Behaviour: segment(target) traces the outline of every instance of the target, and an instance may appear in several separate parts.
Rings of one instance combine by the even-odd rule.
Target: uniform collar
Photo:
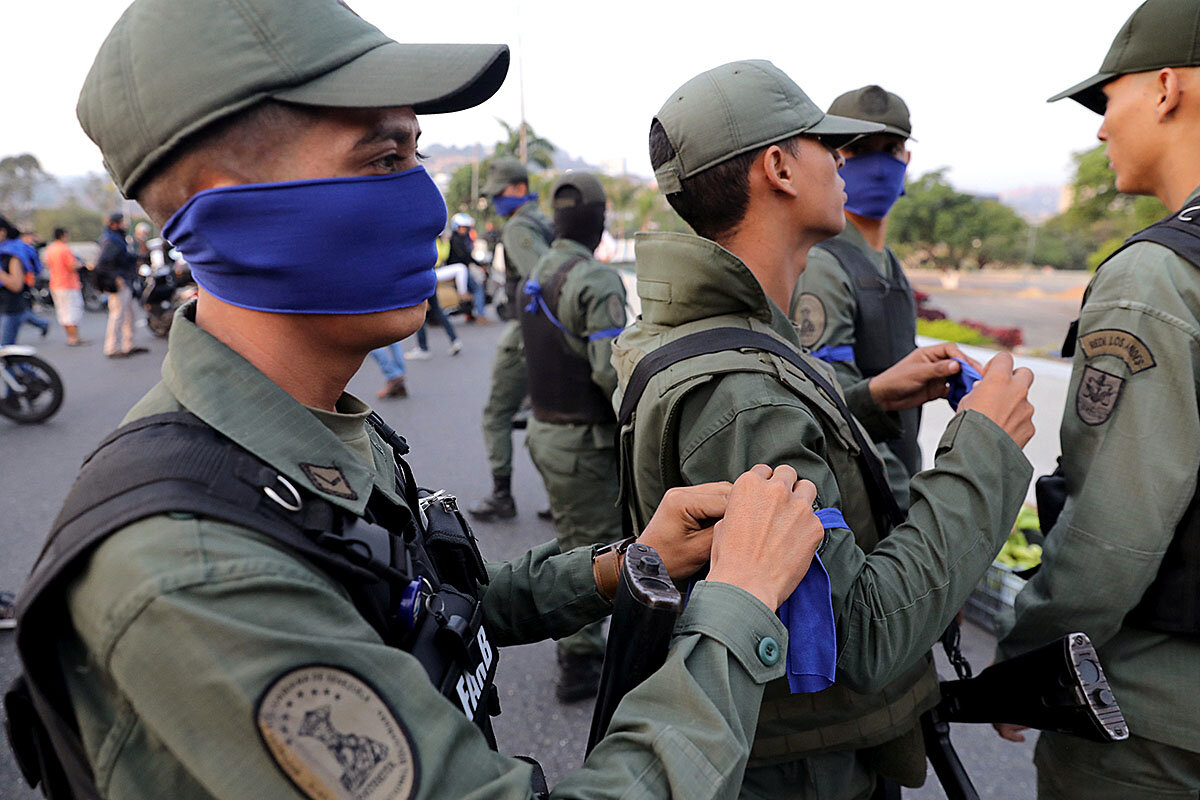
[[[876,250],[869,245],[860,231],[848,218],[842,231],[834,237],[842,240],[866,252],[879,254],[883,251]]]
[[[642,319],[648,323],[674,327],[694,321],[722,315],[735,315],[755,318],[769,325],[777,333],[798,346],[798,337],[790,320],[766,294],[755,276],[739,258],[712,240],[690,234],[668,233],[636,233],[637,291],[642,303]]]
[[[362,514],[375,482],[375,473],[319,419],[235,351],[194,324],[195,306],[193,302],[174,318],[162,370],[164,384],[178,402],[197,417],[295,482],[326,500],[357,515]],[[339,409],[352,415],[365,414],[368,406],[345,392],[336,404]]]
[[[572,256],[578,255],[591,258],[593,254],[587,247],[574,240],[563,237],[555,239],[551,246],[551,249],[560,253]]]

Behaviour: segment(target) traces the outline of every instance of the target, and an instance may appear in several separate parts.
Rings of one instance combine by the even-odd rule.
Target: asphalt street
[[[90,347],[68,348],[57,325],[43,341],[28,327],[21,338],[62,373],[67,396],[61,411],[45,424],[20,427],[0,417],[0,588],[15,590],[21,585],[83,457],[117,425],[129,407],[156,382],[167,343],[139,330],[139,343],[149,346],[152,353],[123,360],[106,360],[100,351],[105,315],[88,314],[80,330],[94,342]],[[448,341],[440,328],[429,331],[433,360],[409,363],[409,399],[373,401],[384,380],[370,359],[350,383],[350,392],[370,401],[412,444],[411,465],[423,486],[449,489],[467,506],[491,489],[478,420],[486,395],[494,344],[502,326],[458,326],[465,346],[457,357],[447,356]],[[554,699],[555,655],[552,642],[505,649],[497,675],[504,709],[495,726],[503,752],[533,756],[542,761],[551,784],[581,763],[591,711],[589,703],[563,706]],[[957,726],[953,734],[960,753],[984,799],[1023,800],[1034,797],[1031,742],[1019,746],[1000,741],[988,726]],[[537,519],[535,512],[548,502],[519,436],[513,488],[520,514],[516,520],[475,526],[486,558],[507,559],[553,536],[552,524]],[[37,797],[22,781],[6,747],[0,746],[0,799]],[[967,655],[978,669],[990,662],[994,641],[983,631],[968,624],[964,639]],[[6,687],[16,671],[11,633],[0,631],[0,687]],[[905,790],[905,798],[944,798],[932,775],[923,790]],[[951,674],[941,660],[942,676]]]

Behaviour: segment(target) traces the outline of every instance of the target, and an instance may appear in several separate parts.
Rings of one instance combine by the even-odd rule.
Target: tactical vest
[[[649,509],[640,509],[638,487],[655,497],[684,482],[679,471],[678,446],[680,410],[689,394],[723,373],[752,372],[770,376],[797,397],[811,412],[820,425],[826,442],[826,457],[842,497],[868,497],[870,502],[841,509],[859,546],[868,553],[902,517],[886,481],[880,460],[829,379],[761,321],[728,314],[673,327],[668,341],[642,358],[627,384],[618,419],[618,449],[621,459],[621,491],[629,527],[644,528]],[[890,742],[916,727],[920,715],[936,705],[939,695],[932,657],[927,655],[877,694],[860,694],[840,685],[816,694],[791,694],[784,680],[768,684],[749,761],[752,767],[792,761],[825,752],[859,750]],[[876,769],[887,777],[908,782],[924,776],[924,756],[919,737],[905,738],[904,752],[883,756]],[[634,440],[657,442],[657,464],[634,463]],[[889,766],[898,766],[900,771],[889,773]]]
[[[418,490],[403,457],[408,445],[374,413],[368,421],[393,449],[397,469],[396,488],[406,502],[398,505],[374,490],[361,519],[302,488],[188,412],[153,415],[125,425],[106,438],[86,460],[22,593],[15,640],[23,671],[5,697],[9,739],[24,777],[51,798],[99,798],[59,661],[58,639],[71,625],[65,601],[68,586],[106,537],[139,520],[165,513],[185,513],[242,526],[267,535],[310,562],[345,589],[360,614],[388,645],[408,652],[420,662],[434,686],[482,730],[492,748],[496,747],[489,717],[499,713],[498,695],[492,683],[499,658],[483,627],[481,597],[489,579],[474,537],[451,496]]]
[[[568,336],[585,344],[588,338],[578,336],[564,328],[556,316],[564,283],[573,269],[585,260],[585,256],[576,256],[566,261],[550,278],[544,288],[531,278],[521,283],[520,321],[525,349],[530,399],[534,417],[541,422],[560,424],[601,424],[615,422],[615,417],[610,400],[593,380],[590,361],[570,346]]]
[[[1126,617],[1127,622],[1136,627],[1169,634],[1200,637],[1200,480],[1162,560],[1158,573],[1138,604]],[[1169,216],[1133,235],[1101,264],[1100,268],[1124,249],[1138,242],[1153,242],[1168,248],[1195,267],[1200,267],[1200,204]],[[1065,478],[1060,467],[1054,474],[1038,479],[1039,502],[1044,495],[1057,508],[1056,512],[1041,517],[1043,532],[1049,532],[1056,520],[1066,494]],[[1071,324],[1062,349],[1063,356],[1073,357],[1078,333],[1079,319]]]
[[[902,268],[888,250],[883,256],[891,262],[891,276],[885,278],[862,250],[848,242],[834,238],[817,245],[832,254],[847,275],[857,305],[854,319],[855,337],[854,352],[856,365],[864,377],[871,378],[886,370],[916,349],[916,305],[912,290]],[[904,463],[910,477],[920,471],[920,454],[917,442],[921,416],[920,407],[897,412],[902,426],[902,435],[884,442]]]
[[[526,275],[531,274],[535,264],[522,265],[526,268],[524,274],[505,249],[505,288],[507,303],[503,318],[507,320],[518,320],[521,302],[520,286]],[[540,213],[522,214],[518,210],[506,225],[526,226],[530,228],[533,234],[541,237],[549,247],[556,237],[553,228]]]

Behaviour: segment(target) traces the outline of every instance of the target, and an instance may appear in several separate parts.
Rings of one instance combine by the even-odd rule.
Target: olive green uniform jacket
[[[789,465],[817,486],[819,506],[840,508],[851,529],[830,529],[819,551],[830,577],[837,634],[837,686],[830,690],[873,693],[914,669],[920,672],[930,649],[1000,549],[1024,497],[1032,469],[1014,441],[992,421],[972,410],[955,415],[939,444],[934,467],[912,480],[912,504],[906,521],[875,546],[879,531],[868,504],[865,479],[854,460],[852,440],[843,423],[823,424],[817,415],[830,416],[832,405],[793,365],[771,354],[725,352],[679,363],[650,380],[633,421],[632,445],[624,444],[622,471],[636,485],[636,495],[625,498],[642,524],[671,485],[733,479],[756,464]],[[614,359],[623,387],[641,357],[685,334],[729,325],[764,332],[799,348],[795,329],[740,260],[713,242],[690,234],[638,234],[637,265],[642,314],[614,343]],[[870,790],[874,778],[860,761],[831,752],[847,731],[820,731],[829,751],[773,781],[795,797],[856,797]],[[779,763],[792,750],[808,749],[821,722],[803,711],[809,695],[788,695],[785,681],[768,690],[772,711],[763,713],[755,745],[759,764]],[[864,382],[845,393],[851,409],[871,412],[870,397]],[[832,377],[829,367],[814,359],[812,364]]]
[[[1144,630],[1125,621],[1157,574],[1170,541],[1195,492],[1200,465],[1200,269],[1159,244],[1143,242],[1128,247],[1101,267],[1088,288],[1080,318],[1078,342],[1060,435],[1068,495],[1064,509],[1046,539],[1042,567],[1016,598],[1015,611],[1003,619],[997,658],[1009,658],[1073,631],[1085,631],[1094,643],[1133,735],[1200,754],[1200,640]],[[1184,205],[1200,202],[1200,189]]]
[[[795,324],[800,324],[800,296],[806,293],[817,295],[824,308],[824,323],[809,337],[800,336],[801,344],[812,351],[825,347],[854,346],[860,337],[886,334],[882,331],[856,329],[857,300],[848,275],[834,255],[817,245],[809,251],[806,269],[797,282],[790,300],[789,314]],[[890,247],[880,251],[872,249],[852,222],[847,221],[844,230],[835,237],[859,249],[885,278],[891,276],[893,270],[901,267]],[[902,461],[882,442],[876,445],[884,462],[887,478],[902,509],[908,505],[907,485],[910,477]],[[843,389],[861,383],[863,377],[855,361],[829,361]]]
[[[519,410],[527,394],[527,376],[519,321],[514,319],[507,322],[499,338],[493,366],[489,396],[483,412],[482,425],[491,474],[499,476],[510,476],[512,471],[512,418]],[[549,250],[550,242],[544,233],[554,227],[539,209],[536,201],[529,201],[517,209],[504,225],[501,235],[506,270],[515,270],[523,280],[531,273],[538,261]],[[521,298],[507,298],[513,305],[522,302]]]
[[[529,418],[526,441],[531,456],[546,486],[560,547],[564,552],[579,546],[612,542],[621,538],[618,466],[614,441],[616,424],[559,424]],[[570,239],[558,238],[531,273],[544,288],[568,261],[583,257],[568,274],[560,289],[557,305],[550,310],[571,335],[563,337],[572,351],[590,364],[592,380],[608,398],[616,390],[617,376],[611,362],[612,330],[623,328],[626,320],[626,295],[620,275],[614,268],[596,261],[586,247]],[[593,625],[559,641],[559,652],[565,655],[588,654],[603,655],[604,643],[600,625]]]
[[[530,765],[488,750],[481,732],[432,686],[415,658],[387,646],[359,615],[343,588],[320,570],[266,536],[243,528],[177,515],[164,515],[127,526],[100,545],[70,588],[67,600],[74,629],[58,633],[63,667],[100,793],[107,798],[303,798],[274,760],[256,728],[257,705],[273,680],[313,663],[356,675],[380,698],[373,708],[396,719],[409,749],[406,798],[529,798]],[[583,767],[560,781],[553,796],[578,798],[659,797],[731,797],[744,765],[765,682],[781,675],[783,663],[765,664],[756,653],[768,636],[786,648],[786,632],[768,608],[732,585],[702,583],[680,622],[666,665],[618,707],[611,729],[622,734],[599,745]],[[128,419],[186,408],[306,489],[359,514],[373,489],[395,498],[390,451],[364,425],[367,406],[343,394],[336,415],[303,407],[232,350],[196,326],[184,313],[175,318],[161,382],[131,411]],[[494,645],[517,644],[565,634],[608,613],[611,607],[595,590],[588,548],[561,554],[552,541],[511,562],[489,564],[490,584],[484,599],[485,624]],[[311,483],[301,463],[341,470],[336,486]],[[506,749],[528,752],[523,742],[505,742]]]

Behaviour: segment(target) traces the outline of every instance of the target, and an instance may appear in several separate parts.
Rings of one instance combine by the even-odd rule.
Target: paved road
[[[54,327],[46,341],[24,337],[62,372],[66,385],[66,402],[58,415],[41,426],[18,427],[0,418],[0,486],[7,487],[0,497],[0,531],[3,535],[0,587],[18,587],[36,556],[40,542],[84,455],[119,422],[126,410],[156,381],[165,343],[140,332],[153,353],[124,361],[106,361],[97,343],[87,348],[65,348],[61,331]],[[410,365],[410,399],[381,401],[377,409],[414,445],[410,461],[424,486],[449,487],[467,504],[490,489],[478,419],[485,397],[492,352],[500,327],[462,327],[464,350],[455,358],[445,356],[447,341],[440,329],[429,332],[435,359]],[[504,752],[535,755],[544,765],[552,783],[581,761],[590,715],[589,705],[562,706],[553,699],[554,649],[550,642],[504,650],[498,678],[504,712],[495,725]],[[1030,745],[1010,746],[979,726],[963,726],[955,731],[955,740],[984,798],[1033,799]],[[486,557],[505,559],[553,536],[552,526],[533,515],[547,500],[525,450],[519,447],[513,485],[521,515],[516,521],[476,526]],[[7,748],[0,746],[0,800],[36,797],[22,783]],[[968,655],[978,667],[990,662],[992,639],[979,629],[969,625],[965,636]],[[351,392],[370,399],[383,382],[370,360],[350,384]],[[16,671],[10,634],[0,632],[0,686],[6,686]],[[104,316],[92,314],[82,324],[85,337],[102,339]],[[905,792],[905,798],[943,798],[933,778],[923,790]]]

